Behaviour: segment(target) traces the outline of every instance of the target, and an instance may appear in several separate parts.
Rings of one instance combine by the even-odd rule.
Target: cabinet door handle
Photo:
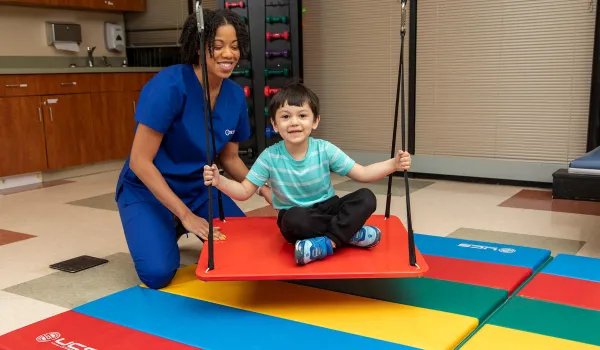
[[[105,0],[104,3],[110,6],[114,6],[114,3],[111,1]]]
[[[75,82],[61,82],[61,84],[60,82],[61,86],[73,85],[77,85],[77,83]]]
[[[136,103],[137,102],[133,101],[132,100],[134,113],[136,112]]]
[[[52,107],[49,106],[50,118],[51,122],[53,122],[53,116]]]
[[[6,84],[5,87],[8,88],[25,88],[29,85],[25,84]]]
[[[36,108],[38,109],[39,122],[42,123],[42,114],[41,107]]]

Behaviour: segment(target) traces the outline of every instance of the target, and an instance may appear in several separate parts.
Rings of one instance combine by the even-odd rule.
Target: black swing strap
[[[401,108],[401,149],[404,150],[406,145],[405,138],[405,111],[404,76],[404,40],[406,32],[406,4],[407,0],[401,0],[401,42],[399,68],[396,96],[395,113],[393,127],[391,154],[392,159],[396,156],[396,141],[398,117],[399,108]],[[407,222],[409,258],[410,266],[418,266],[416,263],[416,256],[412,223],[410,201],[410,193],[408,177],[408,173],[405,169],[404,173],[405,191],[406,189]],[[389,219],[390,213],[391,201],[392,173],[388,177],[388,183],[386,201],[385,217]]]
[[[196,15],[198,30],[200,38],[199,42],[200,60],[200,64],[202,68],[202,75],[204,95],[204,108],[206,140],[206,159],[212,168],[213,162],[211,155],[209,135],[209,120],[212,125],[212,109],[210,105],[210,98],[207,67],[205,53],[205,36],[203,12],[200,0],[196,1],[196,2]],[[212,185],[208,186],[208,200],[209,204],[208,213],[208,224],[209,228],[208,237],[208,265],[207,272],[214,269],[214,255],[213,244],[214,246],[213,218]],[[213,136],[213,144],[214,142],[214,133]]]

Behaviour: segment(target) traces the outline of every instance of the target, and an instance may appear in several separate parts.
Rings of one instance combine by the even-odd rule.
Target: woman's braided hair
[[[240,61],[248,57],[250,49],[250,39],[247,27],[239,14],[227,9],[221,9],[215,10],[203,9],[205,37],[206,44],[210,57],[214,57],[214,50],[213,45],[218,27],[228,24],[233,26],[236,32],[240,54]],[[193,12],[187,19],[184,25],[179,41],[181,48],[181,53],[182,63],[197,65],[199,64],[199,47],[200,35],[198,31],[196,15]]]

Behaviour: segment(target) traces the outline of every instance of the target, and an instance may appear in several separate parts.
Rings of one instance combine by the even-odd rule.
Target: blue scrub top
[[[135,120],[163,134],[163,140],[153,162],[174,192],[192,211],[198,209],[208,198],[208,192],[203,180],[203,167],[208,163],[206,157],[206,137],[208,137],[213,158],[212,141],[205,131],[203,89],[191,65],[180,64],[167,67],[155,75],[142,89],[135,115]],[[221,90],[212,113],[217,153],[220,153],[228,142],[242,142],[250,137],[251,132],[245,95],[241,86],[229,79],[224,79]],[[120,174],[116,189],[116,200],[126,204],[143,201],[159,201],[129,167],[128,157]]]

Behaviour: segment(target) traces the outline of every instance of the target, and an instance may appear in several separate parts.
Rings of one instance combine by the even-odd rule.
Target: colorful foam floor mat
[[[559,254],[526,284],[523,288],[489,319],[483,327],[464,345],[463,349],[566,349],[572,350],[587,349],[600,349],[600,259],[578,256]]]
[[[305,349],[309,347],[355,349],[517,349],[600,349],[600,334],[597,330],[600,322],[600,260],[560,254],[552,260],[549,250],[417,234],[414,242],[430,267],[427,275],[421,278],[270,281],[204,282],[195,277],[195,264],[180,269],[171,285],[159,291],[138,286],[121,291],[0,336],[0,350],[41,349],[198,349]]]

